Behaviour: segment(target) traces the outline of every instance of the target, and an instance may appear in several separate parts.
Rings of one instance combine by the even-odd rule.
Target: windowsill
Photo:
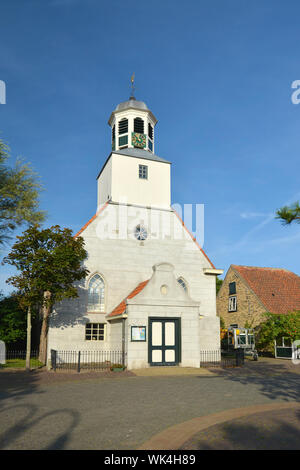
[[[99,314],[106,315],[106,312],[94,311],[87,311],[86,314]]]

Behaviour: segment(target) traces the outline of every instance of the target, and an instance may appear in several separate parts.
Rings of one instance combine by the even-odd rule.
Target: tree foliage
[[[296,311],[288,314],[274,314],[266,313],[266,321],[260,324],[260,325],[257,329],[257,345],[259,349],[273,350],[274,344],[274,340],[280,341],[284,337],[289,339],[291,343],[296,340],[300,340],[300,311]]]
[[[23,342],[26,338],[26,312],[20,307],[19,298],[17,292],[6,296],[0,295],[0,340],[4,341],[6,344],[10,344]]]
[[[223,280],[218,278],[217,276],[216,281],[216,293],[217,295],[223,283]]]
[[[37,175],[32,169],[29,164],[27,164],[18,159],[14,167],[8,166],[7,161],[9,157],[9,147],[0,139],[0,245],[10,238],[11,232],[24,223],[29,225],[39,223],[45,219],[45,212],[39,210],[39,194],[42,188],[38,181]]]
[[[87,270],[82,265],[82,261],[86,258],[87,254],[84,248],[84,241],[82,237],[73,238],[71,230],[66,228],[62,229],[57,225],[45,229],[41,229],[37,226],[30,226],[21,236],[17,236],[17,241],[13,246],[11,252],[4,258],[3,262],[15,266],[20,274],[11,277],[6,281],[13,285],[21,294],[23,302],[25,306],[36,303],[44,303],[43,296],[45,291],[49,291],[52,297],[45,302],[51,305],[66,298],[70,298],[77,297],[77,290],[73,283],[80,280],[87,275]]]
[[[284,225],[288,225],[292,223],[292,222],[299,223],[300,223],[300,206],[298,201],[290,206],[285,206],[280,209],[276,211],[276,218],[281,220],[283,224]]]
[[[11,251],[2,261],[17,268],[19,274],[11,277],[6,281],[17,289],[20,294],[22,306],[31,309],[35,306],[40,306],[43,312],[43,317],[40,347],[40,356],[45,363],[45,357],[49,315],[54,304],[62,300],[78,297],[76,282],[86,277],[88,271],[82,264],[87,256],[87,252],[84,248],[84,241],[82,237],[73,238],[71,230],[66,228],[62,229],[57,225],[42,230],[37,226],[31,226],[21,235],[13,246]]]

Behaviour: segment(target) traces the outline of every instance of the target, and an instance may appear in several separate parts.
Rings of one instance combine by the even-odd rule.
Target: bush
[[[300,310],[286,314],[273,314],[267,313],[265,322],[261,323],[257,329],[256,336],[256,345],[258,350],[268,352],[272,351],[274,354],[274,340],[281,341],[282,336],[283,337],[287,338],[291,343],[296,340],[300,340]]]

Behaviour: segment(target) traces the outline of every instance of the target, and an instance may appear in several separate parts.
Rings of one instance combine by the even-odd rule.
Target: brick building
[[[238,324],[241,328],[247,324],[255,327],[264,320],[264,314],[267,312],[278,314],[286,314],[292,311],[300,310],[300,277],[293,272],[283,269],[254,267],[231,265],[217,296],[217,315],[223,319],[226,327],[232,324]]]

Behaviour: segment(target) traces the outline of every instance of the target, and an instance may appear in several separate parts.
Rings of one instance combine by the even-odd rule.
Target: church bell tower
[[[155,140],[154,129],[158,121],[145,103],[136,99],[132,90],[129,100],[118,104],[110,116],[108,123],[111,128],[112,142],[112,149],[97,178],[98,182],[98,208],[108,201],[119,204],[125,201],[131,205],[137,205],[145,207],[170,208],[170,162],[158,156],[154,152]]]
[[[154,153],[154,128],[157,123],[157,120],[144,102],[136,100],[134,96],[133,76],[132,78],[132,91],[129,100],[119,104],[113,112],[112,112],[108,122],[112,130],[112,151],[121,150],[127,148],[139,148]]]

